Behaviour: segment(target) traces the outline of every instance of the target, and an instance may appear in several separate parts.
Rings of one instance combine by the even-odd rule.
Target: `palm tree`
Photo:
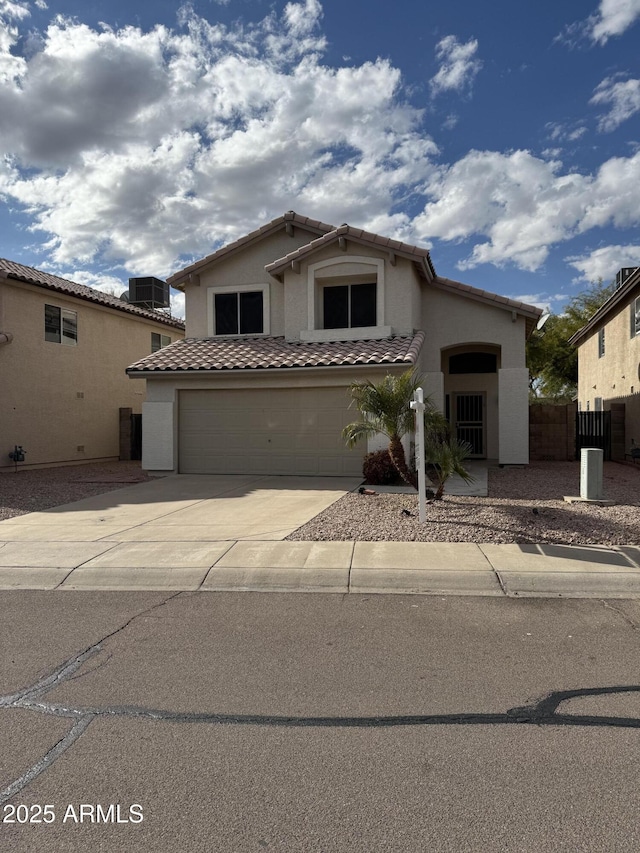
[[[389,455],[395,467],[403,480],[418,489],[417,473],[407,466],[402,440],[403,436],[414,428],[415,415],[409,406],[415,391],[422,383],[422,378],[411,369],[398,376],[388,375],[378,384],[368,381],[351,383],[350,389],[352,400],[360,412],[361,420],[348,425],[342,430],[342,435],[349,447],[353,447],[359,440],[381,433],[389,438]],[[448,425],[444,417],[427,396],[425,400],[425,430],[441,434],[448,430]]]
[[[470,455],[472,448],[468,442],[462,441],[449,435],[445,436],[425,433],[425,457],[428,461],[427,466],[427,473],[430,480],[437,488],[434,499],[441,500],[443,495],[446,482],[452,474],[456,474],[467,483],[471,483],[474,479],[464,467],[463,463]]]

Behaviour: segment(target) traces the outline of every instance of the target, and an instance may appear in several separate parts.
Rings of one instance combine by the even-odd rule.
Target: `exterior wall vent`
[[[140,277],[138,278],[130,278],[129,283],[128,300],[129,304],[139,307],[151,309],[164,308],[169,307],[170,303],[168,283],[157,278],[153,277]]]

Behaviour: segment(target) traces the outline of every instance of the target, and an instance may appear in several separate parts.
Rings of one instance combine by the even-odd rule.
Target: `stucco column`
[[[170,402],[145,402],[143,406],[142,429],[142,469],[150,471],[175,471],[174,410],[174,404]]]
[[[499,464],[529,464],[529,389],[528,385],[529,371],[525,367],[515,369],[502,369],[498,370],[499,408]]]
[[[444,377],[443,371],[429,372],[424,374],[423,388],[425,399],[429,397],[434,405],[444,414],[445,408]]]

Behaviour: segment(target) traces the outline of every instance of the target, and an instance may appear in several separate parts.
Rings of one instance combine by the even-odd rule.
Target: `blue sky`
[[[0,0],[0,255],[94,286],[120,293],[130,275],[166,276],[289,209],[338,225],[344,222],[429,248],[438,274],[559,311],[569,298],[599,278],[609,281],[620,267],[640,265],[640,71],[637,47],[640,30],[640,0],[610,0],[514,2],[338,0],[216,0],[134,2],[117,0]]]

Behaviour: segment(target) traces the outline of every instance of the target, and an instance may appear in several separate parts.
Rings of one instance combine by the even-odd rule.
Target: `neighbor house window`
[[[151,333],[151,351],[152,353],[156,352],[162,348],[171,344],[171,337],[157,333]]]
[[[631,303],[631,336],[633,337],[640,334],[640,296]]]
[[[264,330],[263,290],[216,293],[214,299],[214,335],[262,334]]]
[[[376,283],[368,283],[327,286],[323,287],[323,305],[324,329],[333,329],[367,327],[376,326]]]
[[[598,356],[603,357],[605,353],[605,330],[603,327],[598,333]]]
[[[602,397],[595,397],[594,400],[594,411],[599,412],[603,410],[603,402]]]
[[[77,346],[78,334],[77,312],[66,309],[62,309],[53,305],[45,304],[45,340],[50,342],[59,343],[69,346]]]

